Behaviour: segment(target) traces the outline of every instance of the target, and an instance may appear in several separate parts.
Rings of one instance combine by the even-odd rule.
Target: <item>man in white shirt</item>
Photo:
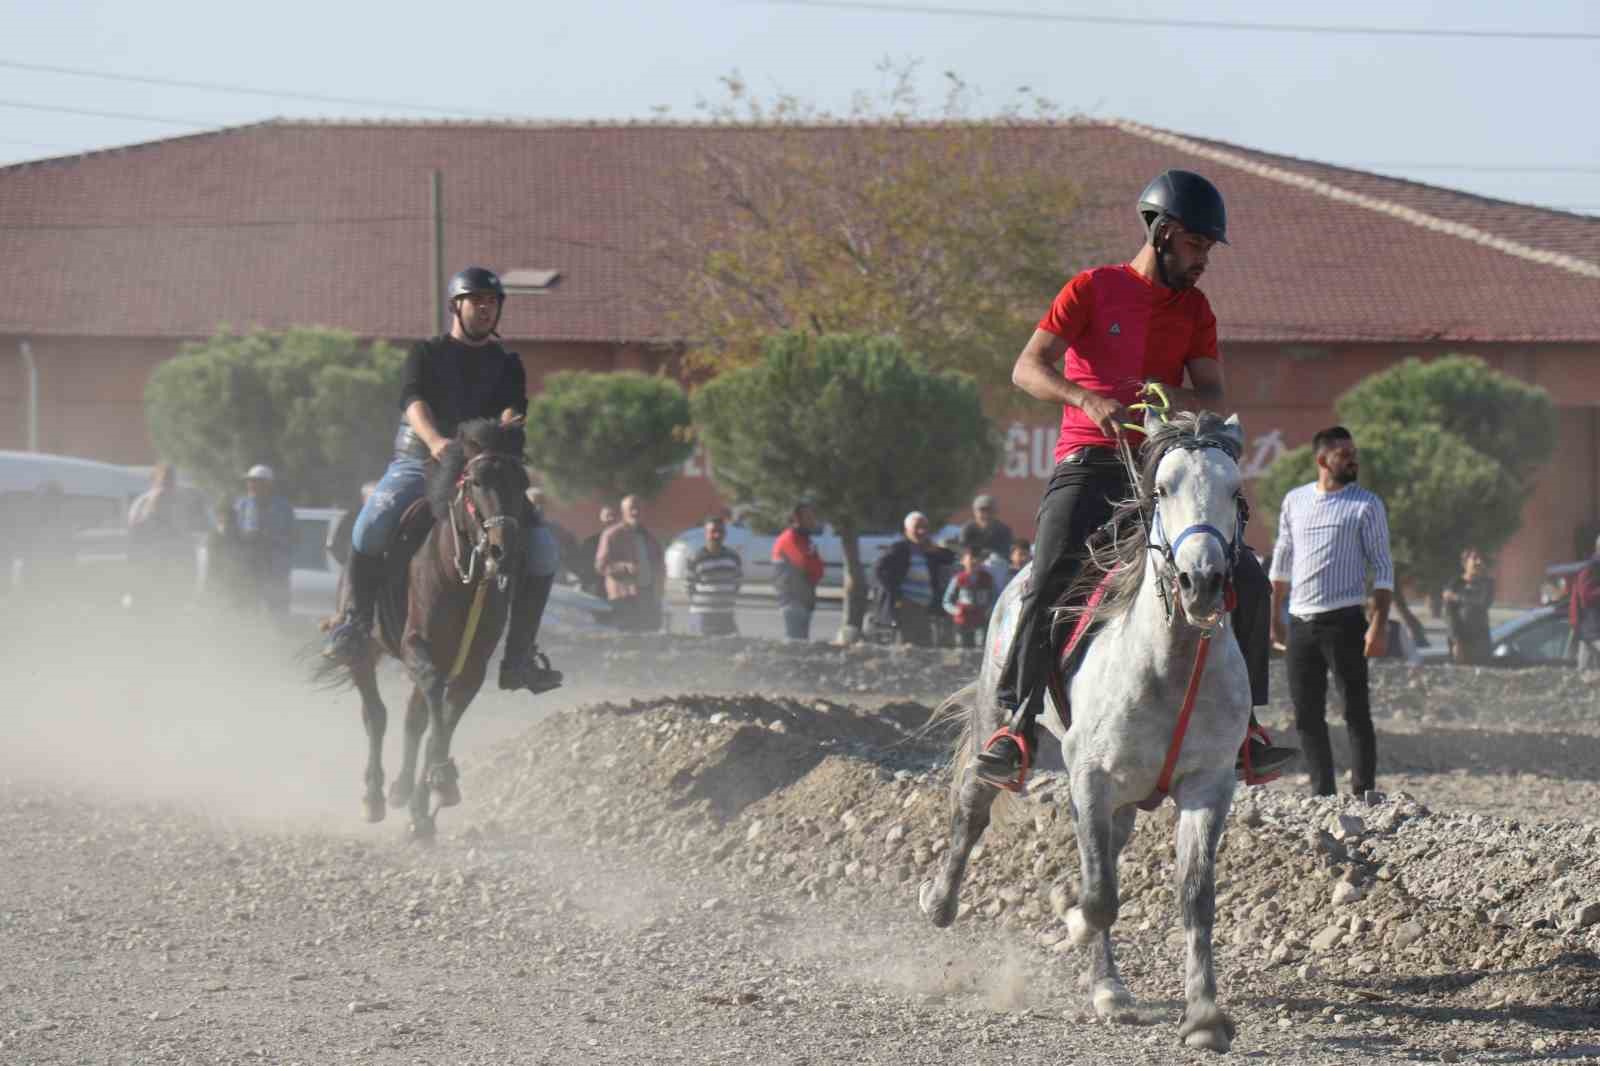
[[[1394,578],[1386,513],[1381,499],[1357,484],[1359,465],[1356,445],[1347,429],[1337,426],[1319,432],[1313,440],[1318,480],[1294,489],[1284,497],[1270,572],[1273,588],[1272,635],[1275,642],[1287,645],[1286,666],[1295,715],[1314,795],[1331,795],[1336,792],[1331,747],[1326,720],[1327,679],[1330,668],[1341,691],[1352,752],[1351,789],[1357,796],[1375,788],[1376,740],[1371,719],[1367,659],[1385,655]],[[1369,576],[1373,606],[1369,619],[1364,613]],[[1282,608],[1287,600],[1290,619],[1285,627]]]

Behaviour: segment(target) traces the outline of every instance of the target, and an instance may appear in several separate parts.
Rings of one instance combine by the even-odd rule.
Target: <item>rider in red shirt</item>
[[[1060,292],[1015,363],[1011,380],[1032,397],[1064,405],[1055,468],[1039,508],[1033,566],[1020,603],[1020,617],[997,695],[1011,713],[1010,728],[1031,747],[1050,662],[1050,611],[1080,572],[1088,538],[1111,518],[1115,504],[1135,492],[1115,446],[1123,422],[1137,422],[1127,409],[1148,382],[1160,382],[1176,408],[1219,410],[1225,402],[1216,320],[1205,296],[1195,287],[1216,244],[1226,242],[1226,212],[1221,195],[1209,180],[1188,171],[1169,170],[1154,179],[1137,204],[1148,239],[1131,263],[1090,269],[1073,277]],[[1243,549],[1233,575],[1238,602],[1232,625],[1250,669],[1253,704],[1265,705],[1271,587],[1251,551]],[[1001,733],[976,760],[979,778],[996,785],[1016,785],[1022,770],[1021,748],[1014,737]],[[1258,775],[1273,773],[1295,757],[1294,750],[1269,747],[1251,718],[1250,767]]]

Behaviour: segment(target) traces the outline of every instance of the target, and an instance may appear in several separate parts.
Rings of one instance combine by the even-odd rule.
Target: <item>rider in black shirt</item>
[[[499,277],[484,268],[469,267],[452,278],[447,292],[453,319],[450,333],[414,344],[404,365],[400,401],[402,413],[392,461],[355,521],[347,570],[351,604],[329,635],[323,654],[346,662],[362,654],[373,623],[377,594],[384,572],[382,559],[407,508],[424,494],[426,464],[437,459],[463,421],[496,417],[507,423],[526,417],[527,403],[525,373],[519,356],[498,344],[496,329],[505,297]],[[536,693],[559,687],[562,677],[537,650],[536,637],[559,563],[559,548],[551,532],[531,514],[527,530],[527,558],[515,592],[499,681],[501,689],[528,689]]]

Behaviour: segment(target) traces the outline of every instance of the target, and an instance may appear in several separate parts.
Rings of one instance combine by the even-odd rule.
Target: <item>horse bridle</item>
[[[485,452],[469,459],[457,480],[456,491],[449,510],[452,531],[455,541],[454,562],[458,576],[463,584],[470,585],[476,580],[480,559],[488,547],[490,530],[509,526],[514,532],[520,528],[520,521],[508,514],[492,516],[486,519],[480,519],[472,499],[467,492],[467,482],[475,464],[493,459],[495,453]],[[509,581],[509,572],[503,567],[497,578],[500,589],[504,591]],[[476,527],[477,535],[468,554],[464,551],[472,525]],[[463,524],[457,522],[458,506],[460,512],[465,516]]]
[[[1224,582],[1227,609],[1231,609],[1235,598],[1233,578],[1240,552],[1244,549],[1244,535],[1249,516],[1249,507],[1241,495],[1236,502],[1236,523],[1231,539],[1211,523],[1195,523],[1180,531],[1176,538],[1168,539],[1162,527],[1159,505],[1153,496],[1151,506],[1152,516],[1145,530],[1147,550],[1157,552],[1161,579],[1157,584],[1168,624],[1173,620],[1174,606],[1168,587],[1169,582],[1176,585],[1178,572],[1175,555],[1182,543],[1192,535],[1212,536],[1223,549],[1226,562]],[[1195,451],[1213,449],[1229,453],[1222,443],[1197,439],[1174,442],[1168,447]],[[1142,523],[1144,513],[1141,507],[1140,512]]]

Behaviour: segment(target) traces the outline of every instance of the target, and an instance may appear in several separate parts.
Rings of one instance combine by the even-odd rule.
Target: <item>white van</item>
[[[26,521],[34,505],[34,499],[41,488],[52,483],[59,486],[65,499],[63,508],[72,528],[79,530],[109,529],[125,525],[128,509],[134,499],[150,487],[149,474],[125,466],[73,457],[28,452],[0,451],[0,528],[15,529],[17,523]]]

